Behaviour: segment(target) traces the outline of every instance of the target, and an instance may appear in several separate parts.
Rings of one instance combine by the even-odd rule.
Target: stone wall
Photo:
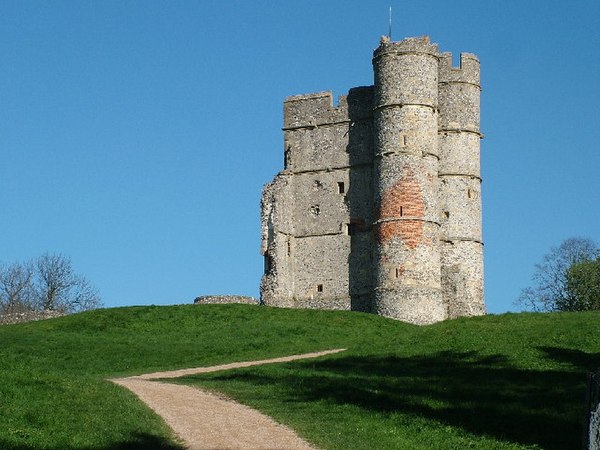
[[[201,296],[194,299],[194,304],[225,304],[238,303],[258,305],[259,304],[259,300],[253,297],[246,296],[228,295],[209,295],[205,296]]]
[[[59,317],[66,315],[66,313],[58,311],[24,311],[26,312],[4,314],[0,315],[0,325],[19,323],[26,322],[49,319]]]

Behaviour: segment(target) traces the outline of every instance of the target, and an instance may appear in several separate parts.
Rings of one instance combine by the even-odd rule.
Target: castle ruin
[[[373,57],[374,86],[352,88],[334,107],[331,92],[288,97],[284,103],[284,168],[264,189],[262,199],[262,251],[265,261],[265,272],[261,282],[261,299],[264,304],[285,307],[355,310],[374,313],[417,324],[427,324],[450,318],[484,314],[480,155],[480,68],[477,56],[461,52],[459,67],[453,67],[451,53],[440,53],[427,37],[409,38],[394,43],[384,36]]]

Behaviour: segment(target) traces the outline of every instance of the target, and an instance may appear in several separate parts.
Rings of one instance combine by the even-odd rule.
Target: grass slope
[[[586,371],[600,366],[599,313],[543,314],[512,314],[449,321],[422,328],[371,315],[346,312],[272,309],[245,305],[188,305],[168,307],[139,307],[101,310],[40,322],[0,327],[0,448],[10,450],[47,450],[180,449],[163,423],[128,392],[106,381],[110,377],[263,358],[342,347],[349,351],[331,357],[182,378],[178,381],[218,390],[270,414],[322,448],[457,449],[467,448],[496,449],[578,449],[582,432]]]

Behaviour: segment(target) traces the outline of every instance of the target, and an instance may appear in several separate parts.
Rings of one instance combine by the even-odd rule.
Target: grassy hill
[[[583,423],[586,372],[600,366],[600,313],[512,314],[453,320],[422,328],[376,316],[359,313],[278,309],[245,305],[188,305],[167,307],[139,307],[99,310],[40,322],[0,326],[0,448],[9,450],[108,449],[179,449],[166,427],[131,394],[105,380],[111,377],[280,356],[343,347],[349,350],[329,357],[183,378],[177,381],[222,392],[289,424],[308,440],[325,449],[465,449],[579,449]]]

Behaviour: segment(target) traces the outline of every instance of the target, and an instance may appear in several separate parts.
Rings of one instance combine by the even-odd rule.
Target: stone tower
[[[408,39],[394,43],[384,40],[374,54],[375,90],[374,114],[375,132],[374,177],[376,218],[374,222],[376,282],[374,292],[375,312],[392,317],[399,317],[412,322],[427,322],[443,320],[446,316],[441,289],[439,197],[438,176],[439,169],[438,140],[438,48],[424,39]]]
[[[481,180],[479,170],[479,62],[474,55],[462,53],[460,68],[452,67],[451,54],[438,52],[438,47],[422,36],[393,43],[384,37],[373,58],[375,86],[354,88],[334,106],[330,92],[290,97],[284,103],[284,168],[264,190],[262,200],[262,252],[265,258],[265,273],[261,282],[262,303],[276,306],[358,310],[375,313],[419,324],[430,323],[458,316],[483,314],[483,261],[481,231]]]
[[[452,67],[452,54],[443,52],[440,56],[439,69],[439,100],[440,104],[439,133],[440,164],[438,177],[440,181],[442,289],[449,318],[484,314],[483,289],[483,257],[480,158],[480,93],[481,89],[479,61],[475,55],[467,53],[460,54],[460,69]]]

